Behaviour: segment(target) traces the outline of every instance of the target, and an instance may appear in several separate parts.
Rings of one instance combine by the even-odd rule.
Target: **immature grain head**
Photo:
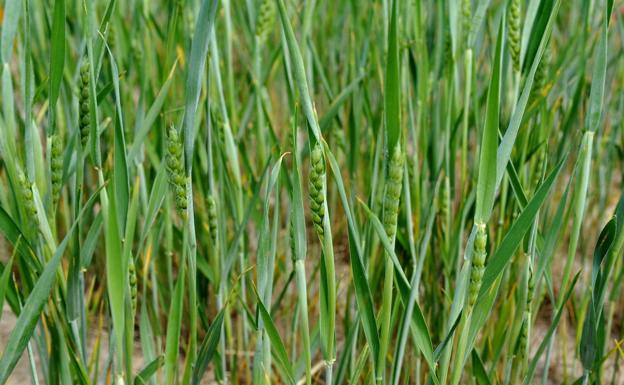
[[[450,181],[448,176],[444,176],[442,181],[440,190],[439,195],[439,211],[440,215],[443,219],[447,217],[449,213],[450,201]]]
[[[533,87],[531,93],[531,99],[535,100],[545,95],[547,79],[550,62],[550,52],[547,45],[547,47],[545,51],[538,66],[535,74]]]
[[[115,29],[110,26],[109,24],[107,39],[107,43],[111,51],[114,51],[117,42],[116,39]]]
[[[544,169],[546,165],[546,160],[547,154],[545,148],[538,151],[537,157],[538,156],[533,175],[532,185],[536,191],[538,188],[542,177],[544,173]]]
[[[27,177],[20,169],[17,174],[20,195],[23,202],[24,203],[25,213],[27,216],[28,220],[31,220],[36,223],[37,221],[37,209],[35,204],[34,197],[32,189],[32,184]]]
[[[324,233],[323,223],[325,214],[325,192],[326,178],[325,163],[321,145],[318,142],[311,151],[310,160],[311,163],[309,179],[309,185],[310,205],[312,213],[312,218],[315,228],[320,239],[323,239]]]
[[[129,274],[128,279],[129,279],[130,293],[131,298],[132,314],[136,314],[137,302],[137,292],[138,294],[137,285],[137,281],[136,270],[134,260],[131,256],[129,263],[128,270]]]
[[[292,215],[290,216],[289,225],[289,244],[291,255],[291,259],[294,261],[296,258],[296,252],[295,233],[294,216]]]
[[[132,48],[131,51],[131,57],[134,64],[133,69],[134,67],[136,72],[137,71],[143,66],[141,65],[144,56],[142,44],[141,43],[139,39],[133,38],[130,43]]]
[[[260,6],[257,18],[255,34],[259,39],[261,41],[266,41],[273,27],[275,20],[275,4],[274,0],[263,0]]]
[[[398,214],[402,185],[404,158],[400,145],[398,142],[392,153],[388,167],[388,172],[385,185],[385,191],[383,203],[383,220],[384,228],[389,239],[394,243],[397,227]]]
[[[62,141],[61,137],[57,134],[50,137],[50,160],[51,182],[52,196],[54,206],[58,202],[62,185]]]
[[[509,30],[508,34],[508,38],[513,68],[516,71],[520,71],[520,57],[521,35],[521,0],[511,0],[509,11],[508,26]]]
[[[476,300],[480,289],[485,268],[485,262],[487,254],[486,250],[487,238],[486,225],[483,223],[476,223],[476,233],[474,241],[473,250],[471,272],[469,288],[469,304],[472,308]]]
[[[462,14],[462,22],[463,36],[467,48],[469,41],[469,36],[471,31],[472,13],[472,7],[471,0],[462,0],[462,6],[461,4]]]
[[[445,28],[443,33],[444,37],[444,47],[443,56],[445,65],[451,68],[453,64],[453,48],[452,39],[450,31],[450,28]]]
[[[222,115],[220,110],[216,106],[212,108],[212,114],[214,126],[216,133],[217,138],[221,146],[225,146],[225,122]]]
[[[186,191],[186,185],[183,158],[183,149],[180,137],[176,129],[172,126],[169,130],[167,136],[167,143],[166,147],[167,151],[166,159],[170,185],[172,186],[175,196],[175,202],[177,210],[184,216],[188,205]]]
[[[82,63],[80,70],[79,91],[79,127],[82,147],[85,147],[89,138],[90,124],[90,94],[89,90],[90,86],[90,73],[89,69],[90,67],[88,59],[86,57]]]
[[[518,337],[518,343],[517,347],[518,357],[523,361],[527,356],[528,346],[529,320],[525,318],[522,323],[519,336]]]
[[[217,205],[215,200],[212,195],[208,195],[206,199],[207,207],[208,222],[210,237],[214,245],[216,245],[218,232],[217,221]]]
[[[530,312],[530,307],[534,297],[535,280],[532,267],[529,270],[529,274],[527,284],[527,296],[526,303],[527,311]]]

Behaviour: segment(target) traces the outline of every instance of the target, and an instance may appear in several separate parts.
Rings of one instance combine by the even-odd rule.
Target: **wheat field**
[[[471,385],[624,384],[624,92],[624,4],[613,0],[299,0],[0,0],[0,384],[104,384],[119,385],[278,384]]]

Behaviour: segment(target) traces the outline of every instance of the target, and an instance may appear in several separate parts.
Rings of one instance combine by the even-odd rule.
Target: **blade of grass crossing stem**
[[[486,116],[481,143],[476,200],[475,223],[487,223],[491,214],[496,190],[496,155],[498,140],[498,131],[500,116],[501,73],[503,65],[502,61],[503,55],[505,35],[505,17],[503,16],[500,23],[496,46],[495,55],[493,59],[493,68],[487,95]]]
[[[23,308],[19,315],[14,328],[9,336],[2,355],[0,359],[0,383],[5,383],[15,366],[22,353],[26,347],[33,333],[45,305],[48,301],[64,251],[76,228],[79,221],[83,214],[94,202],[102,186],[90,198],[77,216],[76,220],[70,228],[62,242],[59,244],[50,260],[46,265],[30,295],[27,298]]]

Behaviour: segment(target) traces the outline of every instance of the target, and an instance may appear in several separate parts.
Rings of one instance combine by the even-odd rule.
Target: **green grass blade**
[[[171,385],[176,383],[176,373],[180,364],[178,360],[179,356],[179,351],[182,320],[182,314],[184,299],[185,275],[185,263],[181,263],[177,281],[175,286],[175,290],[170,305],[166,336],[164,372],[164,385]]]
[[[17,31],[19,21],[21,17],[22,9],[22,3],[18,1],[7,1],[4,5],[4,16],[2,24],[1,38],[0,42],[1,46],[1,58],[3,63],[10,63],[11,61],[14,41]]]
[[[203,0],[200,9],[195,28],[195,34],[192,42],[185,91],[185,109],[183,130],[184,134],[184,143],[186,170],[190,173],[192,162],[193,147],[196,134],[195,131],[195,121],[201,86],[201,82],[204,75],[204,69],[208,51],[210,38],[218,4],[218,0]]]
[[[321,142],[321,133],[315,109],[311,98],[302,55],[290,22],[288,18],[288,14],[283,0],[275,0],[279,11],[282,26],[287,44],[291,62],[296,84],[304,114],[307,118],[308,124],[317,142]]]
[[[384,111],[386,135],[386,155],[388,158],[399,141],[401,136],[400,115],[400,83],[399,60],[399,51],[398,47],[399,43],[397,6],[398,0],[392,0],[392,11],[389,28],[388,39],[388,48],[385,78],[384,99]]]
[[[475,378],[477,385],[490,385],[492,384],[487,374],[487,372],[479,355],[476,350],[472,349],[472,361],[473,377]]]
[[[2,273],[0,276],[0,309],[4,309],[4,302],[8,288],[9,282],[12,272],[13,263],[15,256],[14,252],[6,264],[4,264]],[[0,315],[0,321],[1,319],[1,313]]]
[[[257,294],[257,300],[258,310],[267,332],[267,334],[271,342],[271,347],[275,356],[277,363],[286,375],[285,379],[289,385],[294,385],[295,383],[293,367],[289,359],[284,345],[277,328],[274,323],[270,315],[262,302],[261,298]]]
[[[134,385],[147,385],[149,382],[151,377],[153,377],[160,367],[162,367],[164,363],[164,359],[163,356],[159,356],[153,360],[144,367],[137,375],[134,380]]]
[[[127,281],[123,266],[121,229],[119,223],[116,198],[115,194],[111,194],[108,204],[108,212],[104,219],[105,225],[106,272],[106,278],[108,297],[113,323],[113,327],[115,339],[115,351],[117,358],[116,375],[120,375],[122,367],[124,350],[123,348],[124,344],[125,305],[125,289]],[[115,191],[115,185],[112,190]]]
[[[55,117],[56,105],[60,90],[64,66],[65,52],[65,0],[56,0],[54,6],[53,20],[51,38],[52,42],[51,47],[49,78],[50,78],[49,93],[49,115],[48,134],[54,133],[56,121]]]
[[[208,329],[205,337],[200,347],[196,362],[194,368],[193,367],[192,385],[198,385],[202,377],[214,355],[220,338],[225,313],[225,309],[222,309],[217,315],[215,319]]]
[[[500,116],[501,74],[503,66],[503,55],[505,35],[505,18],[503,17],[500,23],[495,53],[493,60],[493,68],[487,95],[486,115],[481,144],[478,175],[476,200],[475,219],[475,223],[487,223],[491,214],[496,190],[496,154],[498,142],[498,131]]]

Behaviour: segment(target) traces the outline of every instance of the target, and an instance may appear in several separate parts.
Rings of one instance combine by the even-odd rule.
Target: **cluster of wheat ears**
[[[4,0],[0,34],[0,233],[6,246],[0,255],[0,310],[0,327],[7,336],[0,345],[0,384],[10,382],[16,368],[23,368],[34,384],[360,384],[393,385],[624,384],[624,362],[624,199],[622,193],[624,166],[624,8],[614,0],[58,0]],[[8,327],[7,314],[13,313],[17,321]]]

